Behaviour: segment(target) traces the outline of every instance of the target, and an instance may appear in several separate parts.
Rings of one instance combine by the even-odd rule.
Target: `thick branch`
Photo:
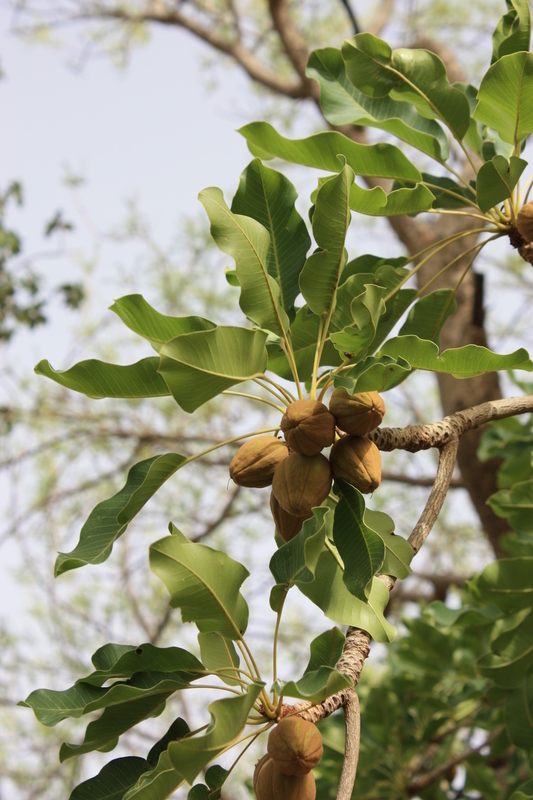
[[[352,793],[356,777],[360,746],[360,728],[361,730],[359,700],[357,694],[353,690],[348,693],[344,707],[345,723],[345,752],[336,800],[350,800]]]

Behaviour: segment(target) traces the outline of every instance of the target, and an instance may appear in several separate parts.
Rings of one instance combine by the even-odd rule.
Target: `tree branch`
[[[336,800],[350,800],[351,798],[356,776],[359,756],[360,744],[360,729],[361,729],[359,700],[355,691],[351,690],[347,695],[344,707],[345,723],[345,752]]]

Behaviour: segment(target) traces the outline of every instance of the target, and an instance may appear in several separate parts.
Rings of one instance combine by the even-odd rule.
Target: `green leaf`
[[[217,631],[212,631],[207,633],[198,633],[198,639],[202,661],[207,669],[215,673],[228,685],[239,685],[239,680],[235,679],[240,662],[239,657],[231,640],[222,636]]]
[[[168,396],[170,392],[165,380],[157,371],[158,365],[158,357],[149,357],[141,360],[137,363],[125,366],[111,364],[94,359],[83,361],[66,370],[54,370],[46,359],[41,361],[35,367],[35,373],[49,378],[64,387],[84,394],[94,399],[111,398],[136,398]]]
[[[329,666],[321,666],[318,670],[306,673],[300,680],[285,682],[277,680],[271,689],[281,696],[296,698],[312,703],[320,703],[333,694],[353,685],[352,679]]]
[[[473,595],[479,602],[494,605],[506,612],[513,613],[522,609],[530,607],[533,600],[533,557],[521,557],[498,560],[488,565],[481,574],[468,582],[468,586]]]
[[[355,182],[351,187],[349,199],[350,208],[356,212],[370,216],[394,216],[404,214],[414,215],[432,208],[435,201],[435,196],[424,184],[419,183],[413,188],[395,188],[398,186],[403,187],[403,182],[394,181],[393,190],[387,193],[381,186],[377,186],[370,190],[363,189]],[[318,178],[319,189],[327,178]],[[311,197],[313,199],[316,193],[313,193]]]
[[[339,174],[323,183],[317,195],[312,223],[314,238],[321,250],[312,254],[307,260],[300,275],[300,289],[311,310],[318,315],[329,312],[333,305],[342,270],[347,260],[347,255],[344,244],[351,218],[349,207],[350,188],[354,181],[354,171],[348,166],[344,166]]]
[[[456,138],[462,139],[469,127],[470,121],[469,105],[463,93],[450,85],[443,62],[434,53],[420,49],[401,49],[393,51],[386,42],[368,33],[361,33],[343,42],[342,55],[346,65],[346,73],[351,82],[363,93],[374,98],[390,97],[394,100],[410,103],[427,119],[441,119],[450,129]]]
[[[347,165],[351,167],[356,175],[402,179],[416,182],[421,180],[421,173],[396,146],[384,143],[369,145],[357,144],[338,132],[327,131],[299,140],[290,140],[280,135],[268,122],[253,122],[238,130],[244,136],[250,149],[262,158],[280,157],[289,162],[333,172],[340,172],[343,166],[338,156],[344,156]]]
[[[112,761],[104,766],[98,774],[76,786],[70,795],[69,800],[123,800],[125,793],[147,769],[147,763],[144,759],[136,757],[123,757]]]
[[[492,766],[487,763],[485,758],[477,753],[473,753],[464,762],[466,773],[465,790],[471,795],[472,790],[479,793],[483,800],[501,800],[502,794],[501,786],[496,777],[495,771]]]
[[[167,731],[161,739],[153,745],[147,756],[147,762],[154,768],[156,767],[160,757],[167,749],[170,742],[178,740],[190,733],[189,727],[184,719],[179,717],[173,721]]]
[[[158,350],[163,344],[179,335],[201,330],[212,329],[216,327],[215,323],[198,316],[175,317],[162,314],[154,309],[140,294],[131,294],[117,300],[110,306],[110,310],[116,314],[128,328],[149,341]]]
[[[246,316],[260,327],[282,336],[289,326],[289,319],[282,306],[280,286],[269,273],[268,256],[271,245],[270,233],[264,226],[251,217],[235,214],[227,207],[221,190],[213,186],[200,192],[198,198],[204,207],[211,223],[211,234],[219,249],[235,258],[237,277],[241,288],[240,305]]]
[[[533,796],[533,779],[522,785],[518,791],[513,794],[510,800],[532,800]]]
[[[496,493],[489,498],[487,502],[498,516],[508,519],[509,523],[514,529],[523,533],[529,533],[533,532],[533,480],[527,480],[516,484],[510,489],[504,489]]]
[[[292,345],[299,377],[301,381],[305,382],[311,377],[318,338],[320,319],[317,315],[311,313],[306,305],[298,311],[290,329]],[[267,345],[268,355],[268,370],[288,380],[293,380],[291,369],[284,351],[277,343]],[[321,357],[320,366],[339,366],[342,362],[342,357],[330,341],[327,340]]]
[[[174,770],[169,758],[168,750],[165,750],[160,756],[157,764],[155,768],[141,776],[135,785],[124,796],[123,800],[157,800],[168,797],[184,782],[184,778]]]
[[[365,508],[364,499],[359,491],[344,481],[338,480],[337,484],[342,494],[334,513],[333,538],[340,556],[344,564],[344,582],[349,591],[363,602],[367,601],[367,588],[373,577],[381,568],[385,554],[384,542],[379,535],[365,525],[363,518]]]
[[[497,685],[506,688],[512,688],[520,686],[526,673],[533,664],[533,613],[530,613],[521,624],[509,631],[504,632],[491,643],[493,653],[481,657],[477,662],[476,666],[480,673],[494,681]]]
[[[479,91],[479,102],[474,115],[475,119],[496,130],[503,141],[511,144],[515,147],[533,131],[533,105],[529,102],[533,89],[533,54],[521,52],[503,56],[493,64],[483,78]]]
[[[197,776],[206,765],[233,744],[239,737],[245,726],[248,715],[264,684],[254,683],[244,695],[214,701],[208,707],[211,719],[205,735],[183,739],[170,744],[168,750],[169,759],[176,772],[183,777],[188,783],[192,783]]]
[[[411,366],[403,357],[397,360],[388,356],[377,357],[371,356],[366,358],[350,370],[335,378],[335,387],[340,386],[347,388],[350,393],[370,391],[377,390],[383,392],[401,383],[411,372]]]
[[[436,209],[459,209],[463,208],[467,205],[467,201],[475,202],[475,193],[471,187],[462,186],[446,176],[437,176],[427,173],[422,173],[423,180],[435,197],[432,207]]]
[[[168,453],[139,462],[130,469],[125,486],[116,494],[96,506],[81,529],[79,541],[75,548],[68,553],[59,553],[55,566],[56,577],[70,570],[89,564],[99,564],[106,560],[111,553],[114,542],[124,533],[128,524],[163,483],[187,461],[186,457],[178,454]]]
[[[478,204],[481,211],[485,212],[507,199],[511,197],[521,175],[528,163],[524,160],[513,156],[507,161],[502,155],[497,155],[481,166],[477,178],[476,185]]]
[[[296,584],[302,593],[323,611],[326,616],[338,623],[360,628],[366,631],[378,642],[391,642],[395,638],[396,630],[385,618],[383,613],[389,599],[389,592],[382,582],[374,577],[371,590],[366,602],[361,601],[348,591],[343,581],[344,572],[329,551],[323,551],[316,566],[315,579],[311,582],[297,581]]]
[[[295,208],[297,193],[292,183],[282,174],[263,165],[259,159],[254,159],[241,175],[238,189],[231,206],[232,213],[251,217],[259,222],[270,234],[270,245],[267,255],[267,273],[274,278],[281,290],[280,304],[291,319],[294,315],[294,301],[299,292],[298,277],[305,261],[311,242],[305,223]]]
[[[338,661],[341,656],[345,640],[344,634],[336,626],[331,629],[322,633],[311,642],[310,649],[311,654],[309,662],[304,672],[304,675],[310,672],[313,672],[323,666],[335,667]]]
[[[399,335],[403,336],[416,335],[421,339],[433,341],[438,345],[440,332],[444,323],[456,310],[455,292],[450,289],[441,289],[433,292],[419,299],[413,306],[409,313],[406,321],[400,330]]]
[[[332,515],[331,509],[323,506],[313,509],[313,516],[304,522],[302,529],[293,539],[283,545],[273,554],[269,566],[277,584],[291,585],[297,580],[303,582],[312,581],[316,565],[324,544],[327,526],[330,522]]]
[[[194,655],[179,647],[157,647],[150,643],[145,643],[138,646],[109,643],[98,649],[93,655],[91,660],[96,669],[93,673],[77,682],[99,686],[113,678],[130,678],[138,672],[174,673],[185,680],[192,680],[205,672],[204,666]]]
[[[533,675],[531,674],[526,676],[522,684],[511,696],[508,700],[505,706],[505,715],[507,731],[511,742],[518,747],[522,747],[529,752],[533,752]]]
[[[444,132],[438,123],[421,115],[410,105],[392,100],[388,97],[372,98],[359,91],[347,77],[344,63],[340,50],[333,48],[323,48],[311,53],[307,67],[307,76],[318,81],[320,88],[320,104],[325,117],[333,125],[353,124],[374,127],[392,134],[438,161],[445,161],[449,154],[448,143]]]
[[[164,583],[170,594],[172,607],[180,607],[183,622],[194,622],[202,633],[217,631],[220,635],[230,639],[240,639],[246,628],[248,619],[248,607],[239,589],[244,580],[249,576],[248,570],[225,554],[204,545],[192,543],[171,524],[170,528],[172,535],[152,544],[150,548],[150,568]]]
[[[396,337],[388,341],[382,346],[379,355],[387,355],[395,359],[404,358],[408,361],[412,368],[452,374],[456,378],[469,378],[489,372],[516,368],[533,371],[533,364],[530,360],[527,352],[522,348],[509,355],[498,355],[483,347],[475,345],[470,345],[446,350],[439,354],[438,346],[433,342],[421,339],[413,335]]]
[[[494,606],[485,606],[481,608],[467,605],[457,609],[452,609],[447,606],[441,601],[435,601],[425,608],[425,612],[430,614],[434,621],[436,626],[442,628],[450,628],[456,625],[466,628],[480,626],[493,625],[496,620],[502,617],[502,612]]]
[[[397,535],[393,532],[385,533],[378,529],[376,531],[383,541],[385,552],[383,563],[381,568],[381,572],[403,580],[410,575],[412,571],[409,565],[414,555],[411,545],[402,536]],[[365,521],[367,519],[365,513]]]
[[[387,287],[368,284],[363,293],[353,299],[350,305],[351,324],[340,331],[331,333],[330,338],[337,349],[344,353],[350,353],[352,357],[369,347],[376,337],[380,318],[385,312],[386,308],[384,299],[389,292]],[[350,279],[340,288],[343,290],[348,287],[352,279]]]
[[[213,330],[203,331],[177,337],[164,345],[160,352],[161,361],[159,369],[170,389],[177,403],[186,411],[191,413],[206,402],[232,386],[262,374],[267,366],[266,333],[259,330],[249,330],[237,327],[224,327],[220,326]]]
[[[528,0],[506,0],[508,12],[501,17],[493,34],[493,48],[492,63],[506,55],[521,51],[529,51],[530,47],[531,17]]]

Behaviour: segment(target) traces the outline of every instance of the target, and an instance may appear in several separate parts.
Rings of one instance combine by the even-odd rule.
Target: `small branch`
[[[420,477],[411,476],[403,474],[394,473],[384,470],[382,473],[382,481],[388,481],[406,484],[407,485],[423,487],[429,487],[433,486],[434,480],[433,478],[420,476]],[[451,479],[450,484],[450,488],[465,488],[464,482],[460,479]]]
[[[336,800],[350,800],[351,798],[356,776],[360,746],[360,709],[358,696],[354,690],[349,690],[344,707],[345,723],[345,752]]]
[[[301,80],[301,86],[305,93],[300,96],[312,97],[318,103],[320,94],[317,83],[306,77],[306,70],[309,53],[306,40],[290,19],[290,10],[287,0],[269,0],[269,7],[274,27],[278,33],[285,52]]]

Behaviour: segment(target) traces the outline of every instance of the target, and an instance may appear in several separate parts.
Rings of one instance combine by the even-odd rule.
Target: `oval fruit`
[[[273,760],[275,767],[285,775],[303,776],[310,772],[320,761],[323,751],[322,737],[316,725],[297,716],[289,716],[281,719],[276,727],[269,734],[267,750],[268,754]]]
[[[335,479],[341,479],[346,481],[363,493],[373,492],[381,483],[381,458],[380,451],[373,442],[366,438],[350,436],[344,436],[333,447],[330,456],[331,470]]]
[[[354,436],[363,436],[376,428],[381,424],[385,411],[385,403],[377,391],[363,392],[352,395],[344,388],[336,388],[331,397],[329,407],[336,420],[338,427],[343,431]]]
[[[279,535],[284,542],[288,542],[298,534],[302,527],[305,520],[313,516],[311,511],[305,516],[297,517],[286,512],[279,504],[273,492],[271,493],[270,502],[270,506],[273,518]]]
[[[281,773],[275,766],[273,759],[269,757],[265,760],[261,759],[256,767],[256,774],[254,774],[254,787],[257,800],[315,800],[316,794],[316,787],[314,775],[310,772],[302,776],[292,776]]]
[[[321,505],[328,495],[330,490],[332,481],[330,465],[328,459],[323,455],[307,456],[294,452],[280,462],[275,471],[272,486],[275,497],[282,509],[293,516],[300,517],[309,516],[312,508]]]
[[[324,404],[316,400],[302,399],[290,404],[281,420],[280,427],[290,448],[301,454],[309,456],[317,455],[323,449],[333,444],[335,436],[335,420],[333,416]]]
[[[259,436],[248,441],[240,447],[230,464],[229,470],[231,478],[240,486],[247,487],[263,488],[271,484],[275,470],[279,463],[290,455],[286,444],[273,436]]]

